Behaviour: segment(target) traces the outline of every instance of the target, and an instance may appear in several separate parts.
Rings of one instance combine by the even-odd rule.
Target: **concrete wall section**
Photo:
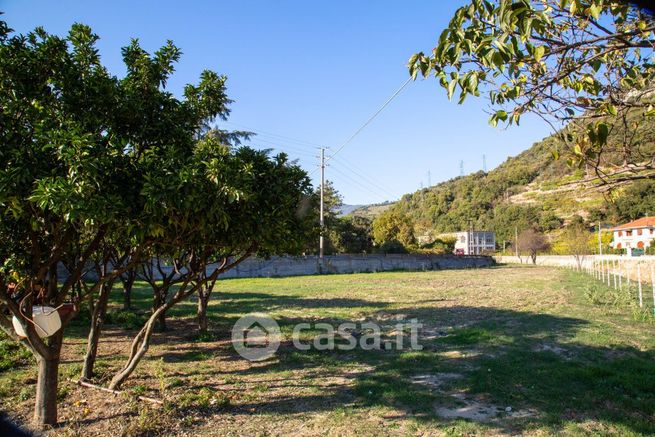
[[[443,255],[413,254],[381,255],[344,255],[326,256],[322,266],[317,256],[297,257],[274,257],[267,259],[252,257],[245,260],[236,267],[222,274],[220,278],[278,277],[323,274],[339,274],[407,270],[411,271],[424,270],[481,268],[495,265],[494,258],[487,256],[465,256]],[[69,272],[60,264],[58,275],[60,280],[67,277]],[[163,273],[168,274],[172,271],[172,266],[162,266]],[[84,277],[90,280],[95,280],[95,273],[91,271]],[[207,271],[212,272],[217,266],[210,264]]]
[[[223,278],[247,277],[265,277],[310,275],[324,273],[356,273],[401,270],[429,270],[475,268],[487,267],[496,264],[491,257],[481,256],[466,256],[409,254],[387,255],[376,255],[345,255],[325,256],[323,268],[316,257],[274,257],[270,259],[252,258],[246,260],[238,266],[222,275]]]

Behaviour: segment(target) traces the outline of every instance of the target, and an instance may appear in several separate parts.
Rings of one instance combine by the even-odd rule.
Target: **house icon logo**
[[[236,322],[232,328],[232,342],[235,349],[242,357],[251,361],[259,361],[267,359],[273,356],[279,347],[281,334],[279,326],[273,318],[264,314],[249,314],[242,317]]]

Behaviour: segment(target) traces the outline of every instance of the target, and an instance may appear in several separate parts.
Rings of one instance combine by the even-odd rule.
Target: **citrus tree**
[[[651,141],[644,141],[645,134],[634,134],[646,131],[653,122],[655,98],[655,63],[653,58],[655,22],[652,16],[626,2],[613,0],[472,0],[469,4],[458,9],[446,28],[441,33],[431,53],[417,53],[410,58],[409,67],[412,77],[434,75],[450,98],[457,96],[460,104],[470,95],[477,96],[486,95],[491,105],[490,123],[494,126],[500,123],[508,125],[518,124],[525,114],[537,114],[561,134],[562,148],[553,151],[556,158],[563,154],[572,165],[585,165],[595,171],[594,179],[604,182],[612,182],[655,177],[655,159]]]
[[[197,85],[187,85],[179,99],[165,88],[181,52],[170,42],[153,54],[145,52],[134,39],[122,52],[127,74],[119,79],[103,68],[95,45],[98,39],[88,26],[75,24],[66,37],[51,35],[39,28],[25,35],[15,34],[0,20],[0,242],[0,328],[32,351],[39,365],[34,420],[38,427],[57,423],[57,392],[59,359],[66,326],[88,300],[95,306],[89,348],[97,344],[110,283],[148,258],[162,246],[175,253],[185,252],[189,286],[180,290],[156,309],[164,311],[256,249],[265,254],[293,246],[303,228],[297,209],[309,185],[304,172],[281,157],[272,160],[248,150],[236,151],[215,144],[199,145],[207,126],[217,117],[226,118],[229,112],[224,76],[204,70]],[[35,305],[61,309],[62,327],[50,336],[40,336],[32,320]],[[204,268],[216,254],[225,256],[238,255],[206,276]],[[148,346],[146,329],[135,340],[137,354]],[[12,326],[12,316],[22,327],[26,337],[19,337]],[[217,135],[223,142],[236,138],[221,130]],[[94,357],[92,349],[87,354],[90,376]],[[97,272],[93,277],[83,277],[94,264]],[[128,373],[139,360],[132,360],[124,371]],[[238,242],[233,251],[217,250]],[[69,270],[60,278],[59,266]]]
[[[110,390],[119,388],[131,374],[147,352],[155,323],[173,306],[194,294],[198,295],[198,319],[201,332],[207,330],[207,305],[216,281],[221,275],[255,253],[264,257],[276,254],[297,254],[317,232],[316,210],[306,203],[312,198],[312,187],[305,171],[288,161],[286,155],[282,154],[270,158],[267,151],[259,151],[246,147],[232,147],[221,143],[219,135],[208,135],[196,145],[192,159],[176,173],[170,176],[166,186],[171,190],[165,215],[161,217],[161,236],[151,247],[155,258],[146,262],[144,268],[149,269],[152,283],[156,286],[158,298],[149,319],[134,338],[125,364],[114,376],[109,385]],[[161,258],[170,260],[168,270],[162,267]]]

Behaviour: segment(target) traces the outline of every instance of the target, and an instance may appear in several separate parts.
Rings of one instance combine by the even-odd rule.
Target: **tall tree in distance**
[[[436,45],[430,54],[418,53],[409,58],[409,70],[413,77],[434,75],[450,98],[458,94],[460,104],[470,95],[479,96],[483,93],[489,98],[492,111],[490,123],[518,124],[524,114],[537,114],[560,133],[562,149],[553,151],[555,157],[564,156],[571,165],[584,165],[593,170],[593,180],[605,183],[614,183],[632,179],[655,178],[655,156],[652,138],[644,142],[644,133],[653,123],[655,112],[655,63],[653,59],[655,21],[651,15],[625,2],[609,0],[472,0],[469,4],[458,9],[446,29],[441,32]]]
[[[332,181],[326,180],[323,192],[324,198],[324,214],[326,222],[333,220],[341,214],[343,205],[343,198],[340,193],[336,189]],[[320,186],[316,190],[316,196],[320,196]]]

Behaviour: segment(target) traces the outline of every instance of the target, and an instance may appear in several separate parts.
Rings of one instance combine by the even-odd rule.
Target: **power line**
[[[364,182],[384,193],[392,198],[396,197],[395,196],[388,187],[386,187],[363,174],[363,172],[354,165],[338,158],[333,157],[333,161],[342,166],[346,170],[358,177]]]
[[[378,197],[383,200],[389,200],[386,194],[376,189],[375,190],[365,186],[360,182],[354,179],[347,174],[334,167],[331,167],[333,171],[350,181],[353,184],[355,188],[359,188],[360,191],[365,193],[375,195],[373,196]]]
[[[254,128],[244,125],[236,123],[230,121],[226,121],[226,123],[239,127],[246,129],[256,134],[271,137],[276,137],[280,139],[291,141],[297,143],[300,145],[307,145],[311,146],[315,148],[318,147],[318,148],[323,147],[322,145],[308,141],[295,138],[283,135]]]
[[[360,192],[366,193],[380,198],[384,200],[390,200],[394,198],[389,196],[389,194],[374,187],[365,185],[350,176],[339,169],[335,167],[331,167],[332,170],[346,179],[351,186],[355,188],[358,188]]]
[[[351,182],[355,184],[360,191],[368,193],[386,200],[396,197],[386,188],[381,186],[371,179],[362,174],[361,170],[341,159],[335,159],[335,163],[361,180],[356,180],[335,168],[336,172],[345,177]],[[253,140],[249,142],[250,145],[258,148],[275,150],[281,152],[287,153],[291,156],[301,155],[300,158],[307,157],[315,157],[315,154],[306,149],[288,146],[289,145],[280,146],[278,141],[272,141],[269,139],[265,139],[258,135]],[[271,138],[278,135],[274,134],[270,134]],[[243,128],[251,129],[251,128],[241,125]],[[264,131],[252,130],[258,133]],[[270,136],[267,133],[265,137]]]
[[[332,157],[339,153],[346,146],[365,128],[396,98],[412,80],[411,77],[406,80],[398,90],[392,94],[390,98],[385,101],[383,105],[358,129],[340,146],[336,150],[332,155]]]
[[[300,149],[292,147],[286,145],[282,146],[275,142],[265,140],[258,138],[253,142],[249,142],[249,144],[254,146],[273,149],[281,151],[289,154],[290,155],[303,155],[308,156],[315,157],[316,154],[306,149]],[[260,143],[268,143],[266,144],[258,144]]]

